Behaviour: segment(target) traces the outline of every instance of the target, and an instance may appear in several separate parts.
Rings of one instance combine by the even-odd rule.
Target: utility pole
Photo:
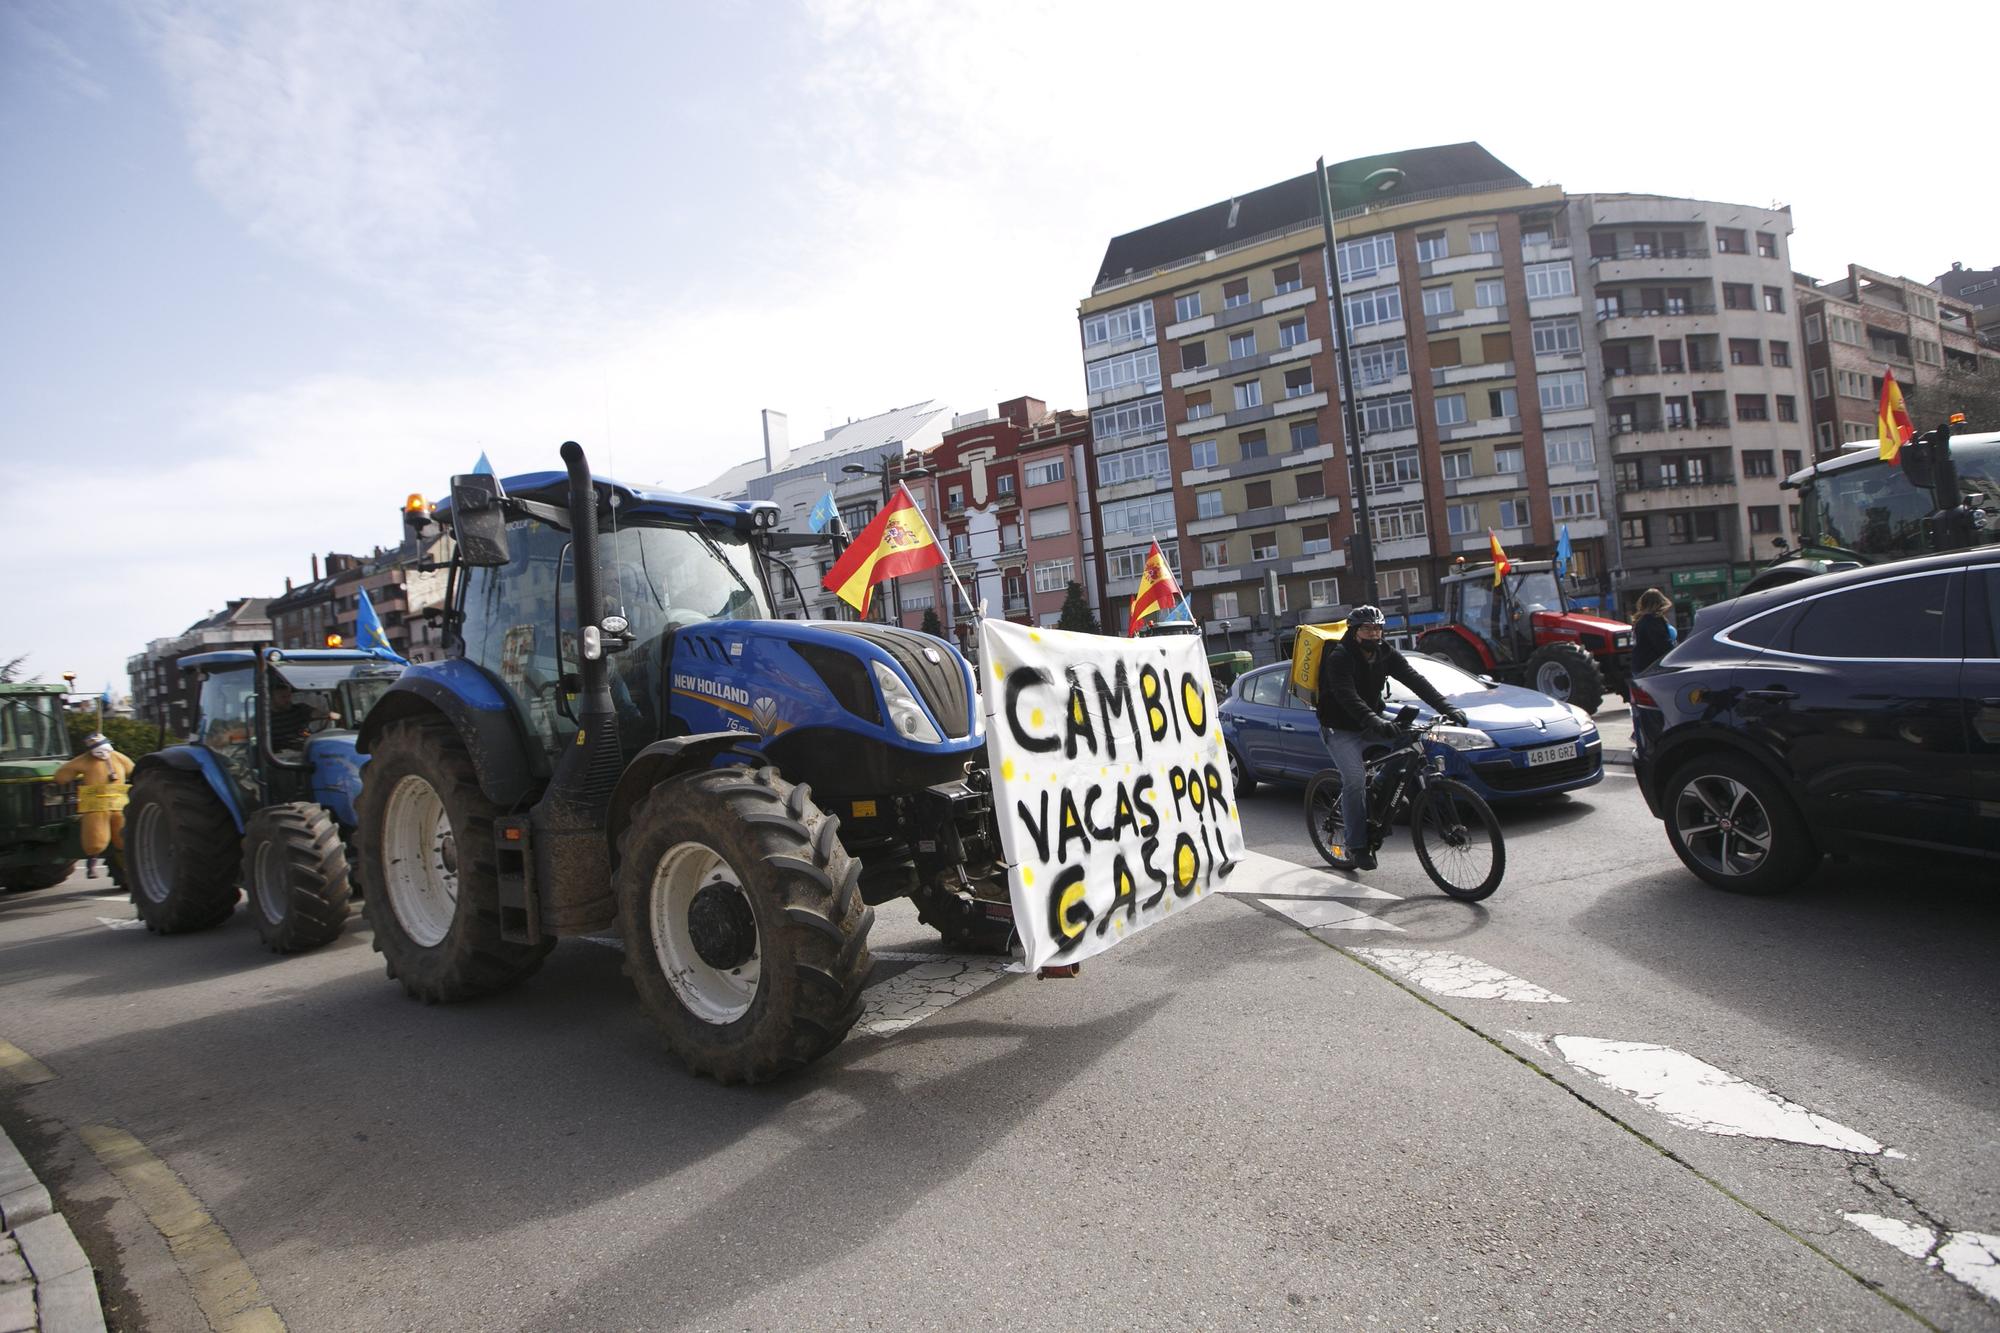
[[[1376,572],[1366,486],[1366,468],[1362,450],[1362,433],[1344,301],[1339,277],[1330,190],[1323,156],[1315,163],[1323,230],[1324,260],[1337,345],[1338,369],[1336,392],[1342,395],[1344,406],[1344,429],[1353,503],[1353,532],[1354,576],[1359,582],[1363,602],[1378,603]]]

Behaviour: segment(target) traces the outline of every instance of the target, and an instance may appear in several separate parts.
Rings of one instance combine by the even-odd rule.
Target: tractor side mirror
[[[497,567],[509,564],[510,552],[506,528],[507,517],[501,503],[504,496],[497,477],[481,473],[451,477],[451,519],[460,560],[471,567]]]

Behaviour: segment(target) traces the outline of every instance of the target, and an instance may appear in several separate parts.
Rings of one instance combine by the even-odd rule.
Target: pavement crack
[[[1850,1177],[1866,1194],[1875,1195],[1879,1192],[1893,1199],[1919,1218],[1932,1234],[1928,1246],[1920,1257],[1928,1263],[1935,1263],[1940,1249],[1957,1229],[1927,1208],[1912,1195],[1884,1175],[1879,1161],[1869,1157],[1851,1156],[1849,1163]]]

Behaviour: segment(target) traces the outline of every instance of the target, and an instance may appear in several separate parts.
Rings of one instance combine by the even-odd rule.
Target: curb
[[[43,1333],[103,1333],[106,1327],[92,1267],[66,1220],[55,1210],[50,1196],[6,1133],[0,1129],[0,1329],[39,1330]]]
[[[1602,753],[1602,761],[1607,764],[1629,768],[1634,765],[1633,751],[1626,749],[1614,749],[1606,748]]]

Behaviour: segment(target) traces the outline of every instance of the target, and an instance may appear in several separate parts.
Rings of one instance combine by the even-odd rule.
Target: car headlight
[[[1589,714],[1576,705],[1566,703],[1565,706],[1576,721],[1581,729],[1585,731],[1595,730],[1595,724]]]
[[[1495,742],[1483,732],[1475,728],[1444,725],[1432,729],[1428,734],[1428,739],[1462,752],[1495,748]]]
[[[904,738],[926,744],[941,743],[943,738],[909,688],[892,668],[878,660],[871,663],[892,726]]]

